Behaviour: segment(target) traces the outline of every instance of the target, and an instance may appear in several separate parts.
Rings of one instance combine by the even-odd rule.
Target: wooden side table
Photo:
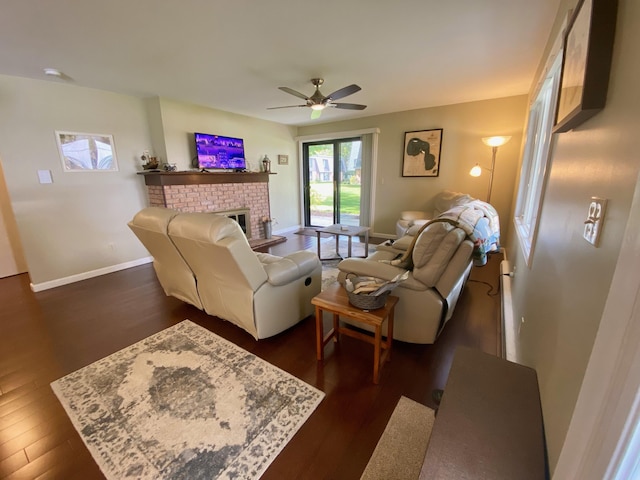
[[[336,283],[328,288],[312,299],[311,304],[315,305],[317,360],[324,361],[324,347],[332,338],[337,342],[341,333],[361,340],[374,345],[373,378],[373,383],[378,384],[379,380],[380,369],[384,362],[390,359],[393,334],[394,310],[399,297],[389,295],[384,306],[378,309],[369,311],[359,309],[353,306],[349,302],[346,290],[340,285]],[[367,325],[374,328],[374,337],[340,325],[339,319],[340,315],[356,322]],[[324,336],[324,330],[322,313],[324,310],[333,314],[333,328]],[[387,331],[386,340],[382,343],[382,325],[387,318]]]
[[[321,261],[326,260],[330,260],[343,258],[339,251],[339,237],[342,235],[348,237],[348,247],[347,258],[352,257],[352,238],[355,236],[365,235],[365,241],[364,245],[365,251],[364,258],[368,257],[368,249],[369,233],[370,227],[354,226],[350,226],[335,224],[330,226],[316,230],[317,238],[317,245],[318,257]],[[326,258],[322,258],[321,253],[321,233],[327,233],[335,236],[336,242],[336,257]]]

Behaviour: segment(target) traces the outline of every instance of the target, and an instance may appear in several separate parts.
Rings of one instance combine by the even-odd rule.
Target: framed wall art
[[[566,132],[576,127],[605,107],[614,41],[617,10],[617,0],[580,0],[568,24],[564,39],[562,69],[554,129],[554,133]]]
[[[118,166],[113,138],[113,136],[108,134],[98,134],[74,132],[69,132],[55,131],[56,138],[64,172],[109,172],[118,171]]]
[[[278,164],[281,165],[288,165],[289,161],[288,155],[278,155]]]
[[[402,177],[435,177],[439,176],[441,147],[443,129],[426,130],[409,132],[405,132],[403,155]]]

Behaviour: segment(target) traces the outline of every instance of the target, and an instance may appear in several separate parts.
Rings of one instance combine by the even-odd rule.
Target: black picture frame
[[[443,128],[426,130],[405,132],[403,151],[403,160],[402,177],[439,177],[441,149],[443,133]]]
[[[604,108],[607,94],[614,42],[617,10],[617,0],[580,0],[569,22],[564,36],[562,70],[553,133],[566,132],[575,128]]]

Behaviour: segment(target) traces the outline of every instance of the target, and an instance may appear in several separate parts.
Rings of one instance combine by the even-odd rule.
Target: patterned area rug
[[[323,399],[324,393],[192,322],[186,320],[178,324],[53,382],[51,386],[106,477],[112,479],[254,479],[261,475]]]

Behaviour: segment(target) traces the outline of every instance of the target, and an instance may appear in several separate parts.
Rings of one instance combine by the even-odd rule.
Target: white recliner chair
[[[426,225],[417,236],[406,235],[394,243],[388,242],[377,247],[377,251],[366,259],[358,258],[348,258],[338,264],[339,273],[338,280],[343,284],[348,275],[352,273],[358,276],[369,276],[391,281],[396,275],[409,271],[409,278],[397,286],[392,293],[400,298],[395,309],[394,328],[393,335],[394,339],[411,343],[428,344],[434,342],[447,321],[451,318],[459,297],[472,267],[473,242],[469,240],[465,231],[449,223],[437,221]]]
[[[197,289],[195,275],[185,261],[168,235],[168,225],[179,212],[165,208],[155,207],[149,207],[137,213],[128,225],[133,232],[153,257],[153,265],[160,283],[166,295],[175,297],[202,310],[203,306]]]
[[[234,221],[225,216],[208,213],[180,213],[173,218],[168,227],[169,236],[195,275],[199,294],[205,311],[209,314],[229,321],[244,329],[257,339],[273,336],[289,328],[313,313],[312,298],[320,292],[322,267],[317,255],[311,252],[301,251],[283,257],[253,252],[240,226]]]

